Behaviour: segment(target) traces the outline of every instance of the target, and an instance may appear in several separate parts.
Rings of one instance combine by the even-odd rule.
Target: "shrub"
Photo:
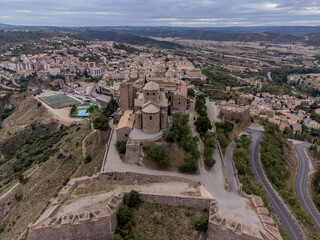
[[[126,152],[126,145],[125,143],[121,141],[117,141],[116,146],[116,148],[120,155],[124,155]]]
[[[23,198],[23,193],[19,193],[15,194],[14,198],[15,198],[17,202],[20,202]]]
[[[213,167],[216,162],[216,160],[211,156],[209,156],[205,158],[205,162],[204,160],[206,166],[210,168]]]
[[[179,170],[182,172],[187,172],[192,173],[196,171],[197,169],[197,163],[194,161],[190,161],[192,162],[188,162],[183,165],[179,167]]]
[[[157,161],[159,167],[163,168],[167,167],[169,163],[168,154],[167,150],[165,150],[165,149],[155,145],[156,146],[152,146],[149,151],[149,156]]]
[[[127,205],[125,205],[121,207],[118,212],[118,223],[120,226],[124,226],[125,225],[131,221],[132,217],[133,216],[131,211]]]
[[[201,216],[197,218],[194,222],[194,226],[197,231],[199,231],[203,232],[207,231],[208,223],[207,218],[205,216],[201,215]]]
[[[109,125],[108,119],[104,114],[100,114],[97,118],[94,119],[93,124],[95,129],[102,130],[107,130]]]
[[[139,207],[142,201],[141,200],[139,196],[139,193],[136,191],[132,190],[128,195],[126,195],[125,199],[125,203],[128,207],[132,208],[130,207]]]
[[[212,129],[212,125],[211,122],[207,116],[202,116],[198,117],[195,123],[196,126],[200,134],[201,135],[205,134],[209,129]]]
[[[113,240],[124,240],[122,236],[120,234],[116,234],[113,236]]]
[[[29,179],[22,174],[24,173],[19,173],[18,178],[19,182],[23,184],[25,184],[28,180]]]
[[[90,153],[88,154],[87,155],[84,160],[84,163],[87,164],[91,162],[92,161],[92,157]]]
[[[212,156],[213,152],[213,148],[208,146],[205,146],[204,151],[204,153],[205,157],[209,157]]]

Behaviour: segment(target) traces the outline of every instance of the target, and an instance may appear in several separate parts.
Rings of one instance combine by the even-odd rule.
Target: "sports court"
[[[40,97],[41,100],[53,108],[57,108],[58,109],[68,107],[72,105],[78,105],[82,103],[66,95],[54,95],[52,96]]]

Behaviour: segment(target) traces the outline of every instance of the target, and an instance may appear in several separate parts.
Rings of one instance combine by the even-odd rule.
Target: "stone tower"
[[[123,114],[126,110],[131,109],[133,108],[134,100],[134,94],[133,87],[131,82],[122,82],[120,85],[120,103],[121,111]]]

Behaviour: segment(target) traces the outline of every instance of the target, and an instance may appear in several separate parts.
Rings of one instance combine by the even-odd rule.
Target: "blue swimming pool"
[[[89,116],[89,111],[88,113],[86,109],[81,109],[83,110],[79,109],[77,116],[81,117],[85,117]]]

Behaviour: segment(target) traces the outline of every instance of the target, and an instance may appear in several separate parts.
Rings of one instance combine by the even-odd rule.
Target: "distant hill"
[[[126,43],[136,45],[143,45],[160,48],[174,49],[175,48],[185,48],[181,45],[166,41],[159,41],[146,37],[144,37],[132,34],[124,34],[115,32],[107,31],[99,31],[85,30],[82,30],[78,31],[74,31],[81,36],[84,36],[91,39],[103,41],[113,41],[121,43]]]
[[[140,45],[146,45],[167,48],[180,48],[183,46],[164,41],[157,41],[149,37],[167,37],[187,39],[195,39],[221,41],[241,41],[245,42],[262,41],[266,41],[274,43],[281,43],[304,42],[311,45],[320,45],[320,26],[273,26],[251,27],[196,27],[198,28],[184,27],[127,27],[124,26],[120,27],[63,27],[41,26],[19,26],[0,24],[0,30],[6,30],[10,29],[15,30],[44,31],[69,32],[75,32],[87,37],[94,39],[109,41],[115,41],[119,42]]]

